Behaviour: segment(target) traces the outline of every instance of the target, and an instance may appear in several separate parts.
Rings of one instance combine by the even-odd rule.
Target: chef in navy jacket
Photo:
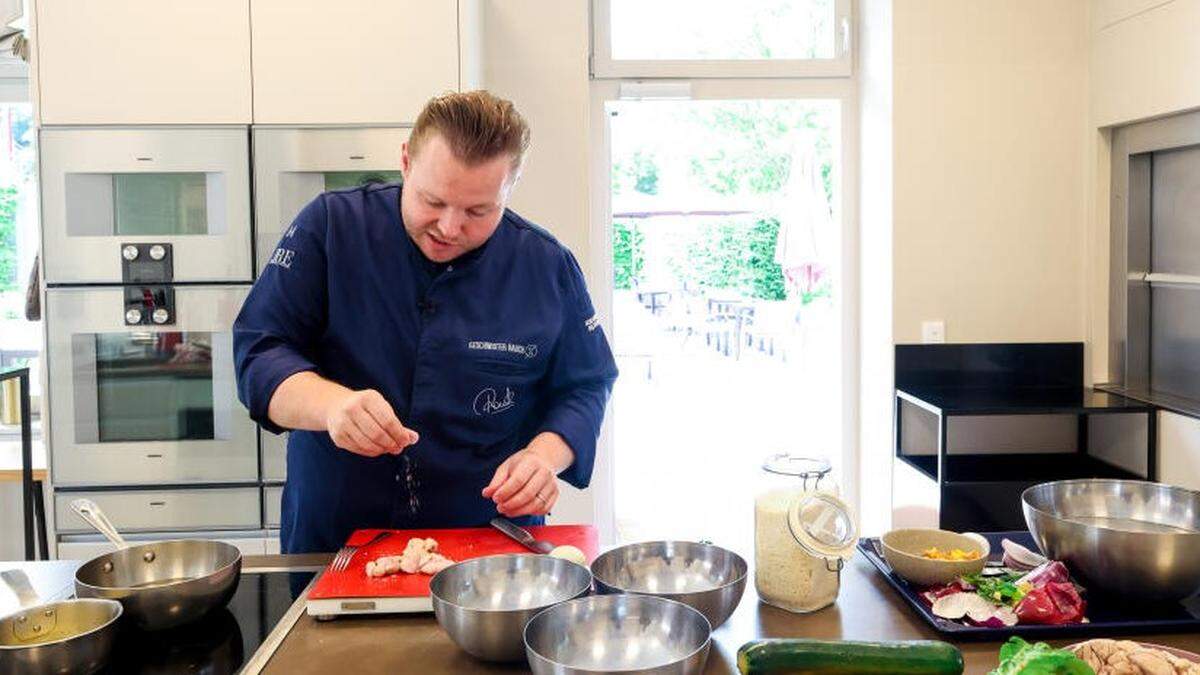
[[[559,496],[556,476],[581,489],[589,485],[602,418],[617,371],[576,259],[555,237],[505,207],[529,142],[529,129],[510,103],[482,91],[433,98],[420,115],[401,153],[403,184],[378,184],[323,193],[305,207],[285,233],[234,323],[234,342],[239,396],[257,422],[275,434],[289,430],[281,535],[283,552],[333,551],[357,528],[484,527],[498,512],[524,524],[540,524]]]

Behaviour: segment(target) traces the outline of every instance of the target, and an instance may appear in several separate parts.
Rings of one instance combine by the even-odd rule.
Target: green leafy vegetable
[[[980,574],[975,574],[963,576],[963,580],[975,588],[977,593],[989,601],[999,604],[1015,607],[1025,595],[1026,591],[1015,583],[1023,575],[1010,573],[996,576],[984,576]]]
[[[1057,650],[1044,643],[1031,644],[1018,637],[1012,637],[1000,650],[1000,665],[988,675],[1095,675],[1095,671],[1083,661],[1067,650]]]

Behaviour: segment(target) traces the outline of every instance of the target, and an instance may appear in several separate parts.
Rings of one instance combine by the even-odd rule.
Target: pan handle
[[[23,570],[17,569],[10,569],[0,572],[0,577],[4,582],[16,595],[21,608],[28,609],[37,605],[41,604],[40,599],[33,587],[29,578]]]
[[[81,518],[104,536],[119,549],[127,548],[128,544],[119,533],[99,506],[89,499],[81,498],[72,501],[70,506]]]

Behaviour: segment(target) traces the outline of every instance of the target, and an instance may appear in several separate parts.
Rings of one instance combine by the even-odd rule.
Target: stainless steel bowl
[[[431,581],[431,596],[437,621],[459,647],[475,657],[490,661],[520,661],[525,655],[523,631],[526,624],[534,615],[550,606],[585,595],[590,591],[592,578],[587,568],[569,561],[542,555],[511,554],[483,557],[459,562],[438,573]]]
[[[600,593],[633,593],[661,597],[684,603],[702,612],[714,629],[724,623],[736,608],[744,592],[748,569],[746,561],[736,553],[711,544],[677,541],[657,541],[626,545],[607,552],[596,558],[591,567]]]
[[[656,675],[693,675],[702,672],[710,650],[711,626],[703,614],[685,604],[653,596],[625,594],[586,597],[557,605],[535,616],[525,628],[525,646],[530,667],[536,675],[581,675],[595,673],[652,673]]]
[[[1031,532],[1046,556],[1063,561],[1089,590],[1117,596],[1132,602],[1156,602],[1180,600],[1200,591],[1200,492],[1144,481],[1089,479],[1059,481],[1037,485],[1024,491],[1022,501],[1025,518]]]

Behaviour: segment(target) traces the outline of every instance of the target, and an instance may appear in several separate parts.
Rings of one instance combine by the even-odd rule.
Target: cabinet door
[[[249,0],[115,0],[103,1],[43,0],[37,3],[37,64],[41,124],[159,124],[182,123],[249,123],[251,116]]]
[[[413,121],[424,103],[433,96],[459,88],[458,7],[457,0],[346,0],[336,4],[315,0],[250,0],[253,43],[254,113],[255,123],[400,123]]]
[[[260,490],[255,487],[237,488],[158,490],[124,490],[96,492],[56,492],[55,497],[55,514],[56,532],[63,534],[92,532],[92,528],[73,512],[69,504],[76,498],[92,499],[104,512],[120,532],[160,532],[202,530],[257,530],[261,522]]]
[[[1166,411],[1159,411],[1158,422],[1159,481],[1174,485],[1200,491],[1200,420]]]

